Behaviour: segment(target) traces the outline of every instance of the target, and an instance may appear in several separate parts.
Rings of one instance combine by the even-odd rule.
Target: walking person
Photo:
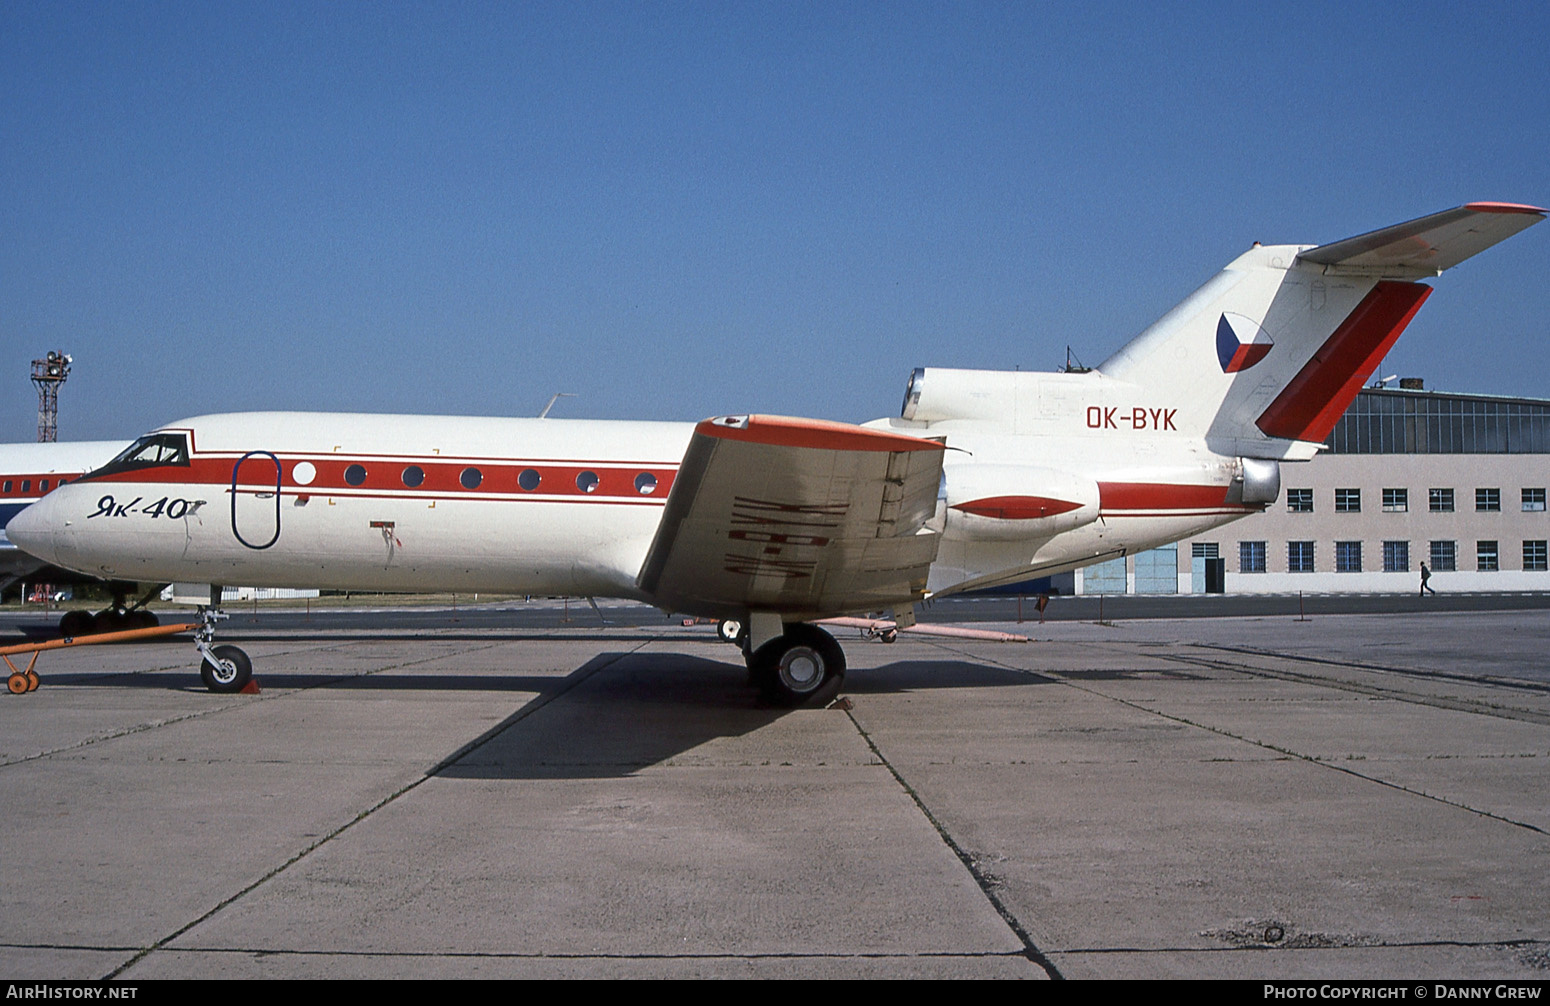
[[[1420,592],[1418,596],[1424,597],[1429,593],[1435,596],[1436,591],[1429,587],[1429,581],[1432,573],[1424,561],[1420,566]]]

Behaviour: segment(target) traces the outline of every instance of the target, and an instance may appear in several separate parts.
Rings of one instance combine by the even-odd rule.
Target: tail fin
[[[1414,280],[1436,274],[1546,218],[1546,209],[1502,203],[1473,203],[1352,238],[1320,246],[1254,246],[1097,369],[1105,376],[1142,386],[1167,388],[1185,404],[1178,417],[1178,428],[1204,434],[1218,453],[1247,457],[1282,458],[1311,456],[1312,445],[1323,441],[1432,290]]]

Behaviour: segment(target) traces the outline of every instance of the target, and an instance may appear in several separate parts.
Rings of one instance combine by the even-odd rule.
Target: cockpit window
[[[96,476],[139,469],[171,465],[187,467],[189,463],[186,433],[157,433],[141,437],[115,458],[89,475]]]

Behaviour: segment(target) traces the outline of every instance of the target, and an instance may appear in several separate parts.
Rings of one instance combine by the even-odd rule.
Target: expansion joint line
[[[946,827],[927,806],[919,794],[883,754],[870,734],[856,718],[853,711],[847,709],[846,714],[870,750],[919,810],[946,845],[970,873],[976,884],[1003,921],[1023,945],[1023,957],[1042,969],[1051,980],[1064,980],[1063,976],[1056,965],[1037,947],[1029,933],[997,893],[992,879],[982,870],[977,862],[952,836]]]
[[[451,764],[490,740],[497,734],[572,689],[594,674],[625,656],[647,645],[648,640],[627,652],[568,676],[561,687],[537,697],[503,723],[461,747],[453,754],[331,831],[319,837],[284,861],[222,900],[205,912],[167,935],[140,949],[100,980],[112,981],[150,954],[159,950],[287,870],[327,843],[338,837],[438,774]]]
[[[1309,755],[1264,741],[1258,740],[1217,727],[1111,695],[1054,674],[1053,679],[1067,687],[1167,720],[1203,730],[1317,766],[1343,773],[1358,779],[1524,829],[1540,834],[1550,834],[1546,830],[1527,822],[1517,820],[1454,800],[1421,791]],[[954,651],[981,661],[1026,674],[1036,673],[1020,667],[962,651]]]

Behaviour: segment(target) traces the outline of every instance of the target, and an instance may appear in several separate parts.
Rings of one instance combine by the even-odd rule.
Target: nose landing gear
[[[230,617],[219,609],[221,587],[213,586],[211,592],[211,605],[199,607],[200,625],[195,631],[195,644],[203,658],[200,671],[202,681],[212,693],[228,694],[242,691],[252,681],[252,667],[250,658],[241,648],[229,644],[217,646],[213,645],[214,628],[218,621]]]

